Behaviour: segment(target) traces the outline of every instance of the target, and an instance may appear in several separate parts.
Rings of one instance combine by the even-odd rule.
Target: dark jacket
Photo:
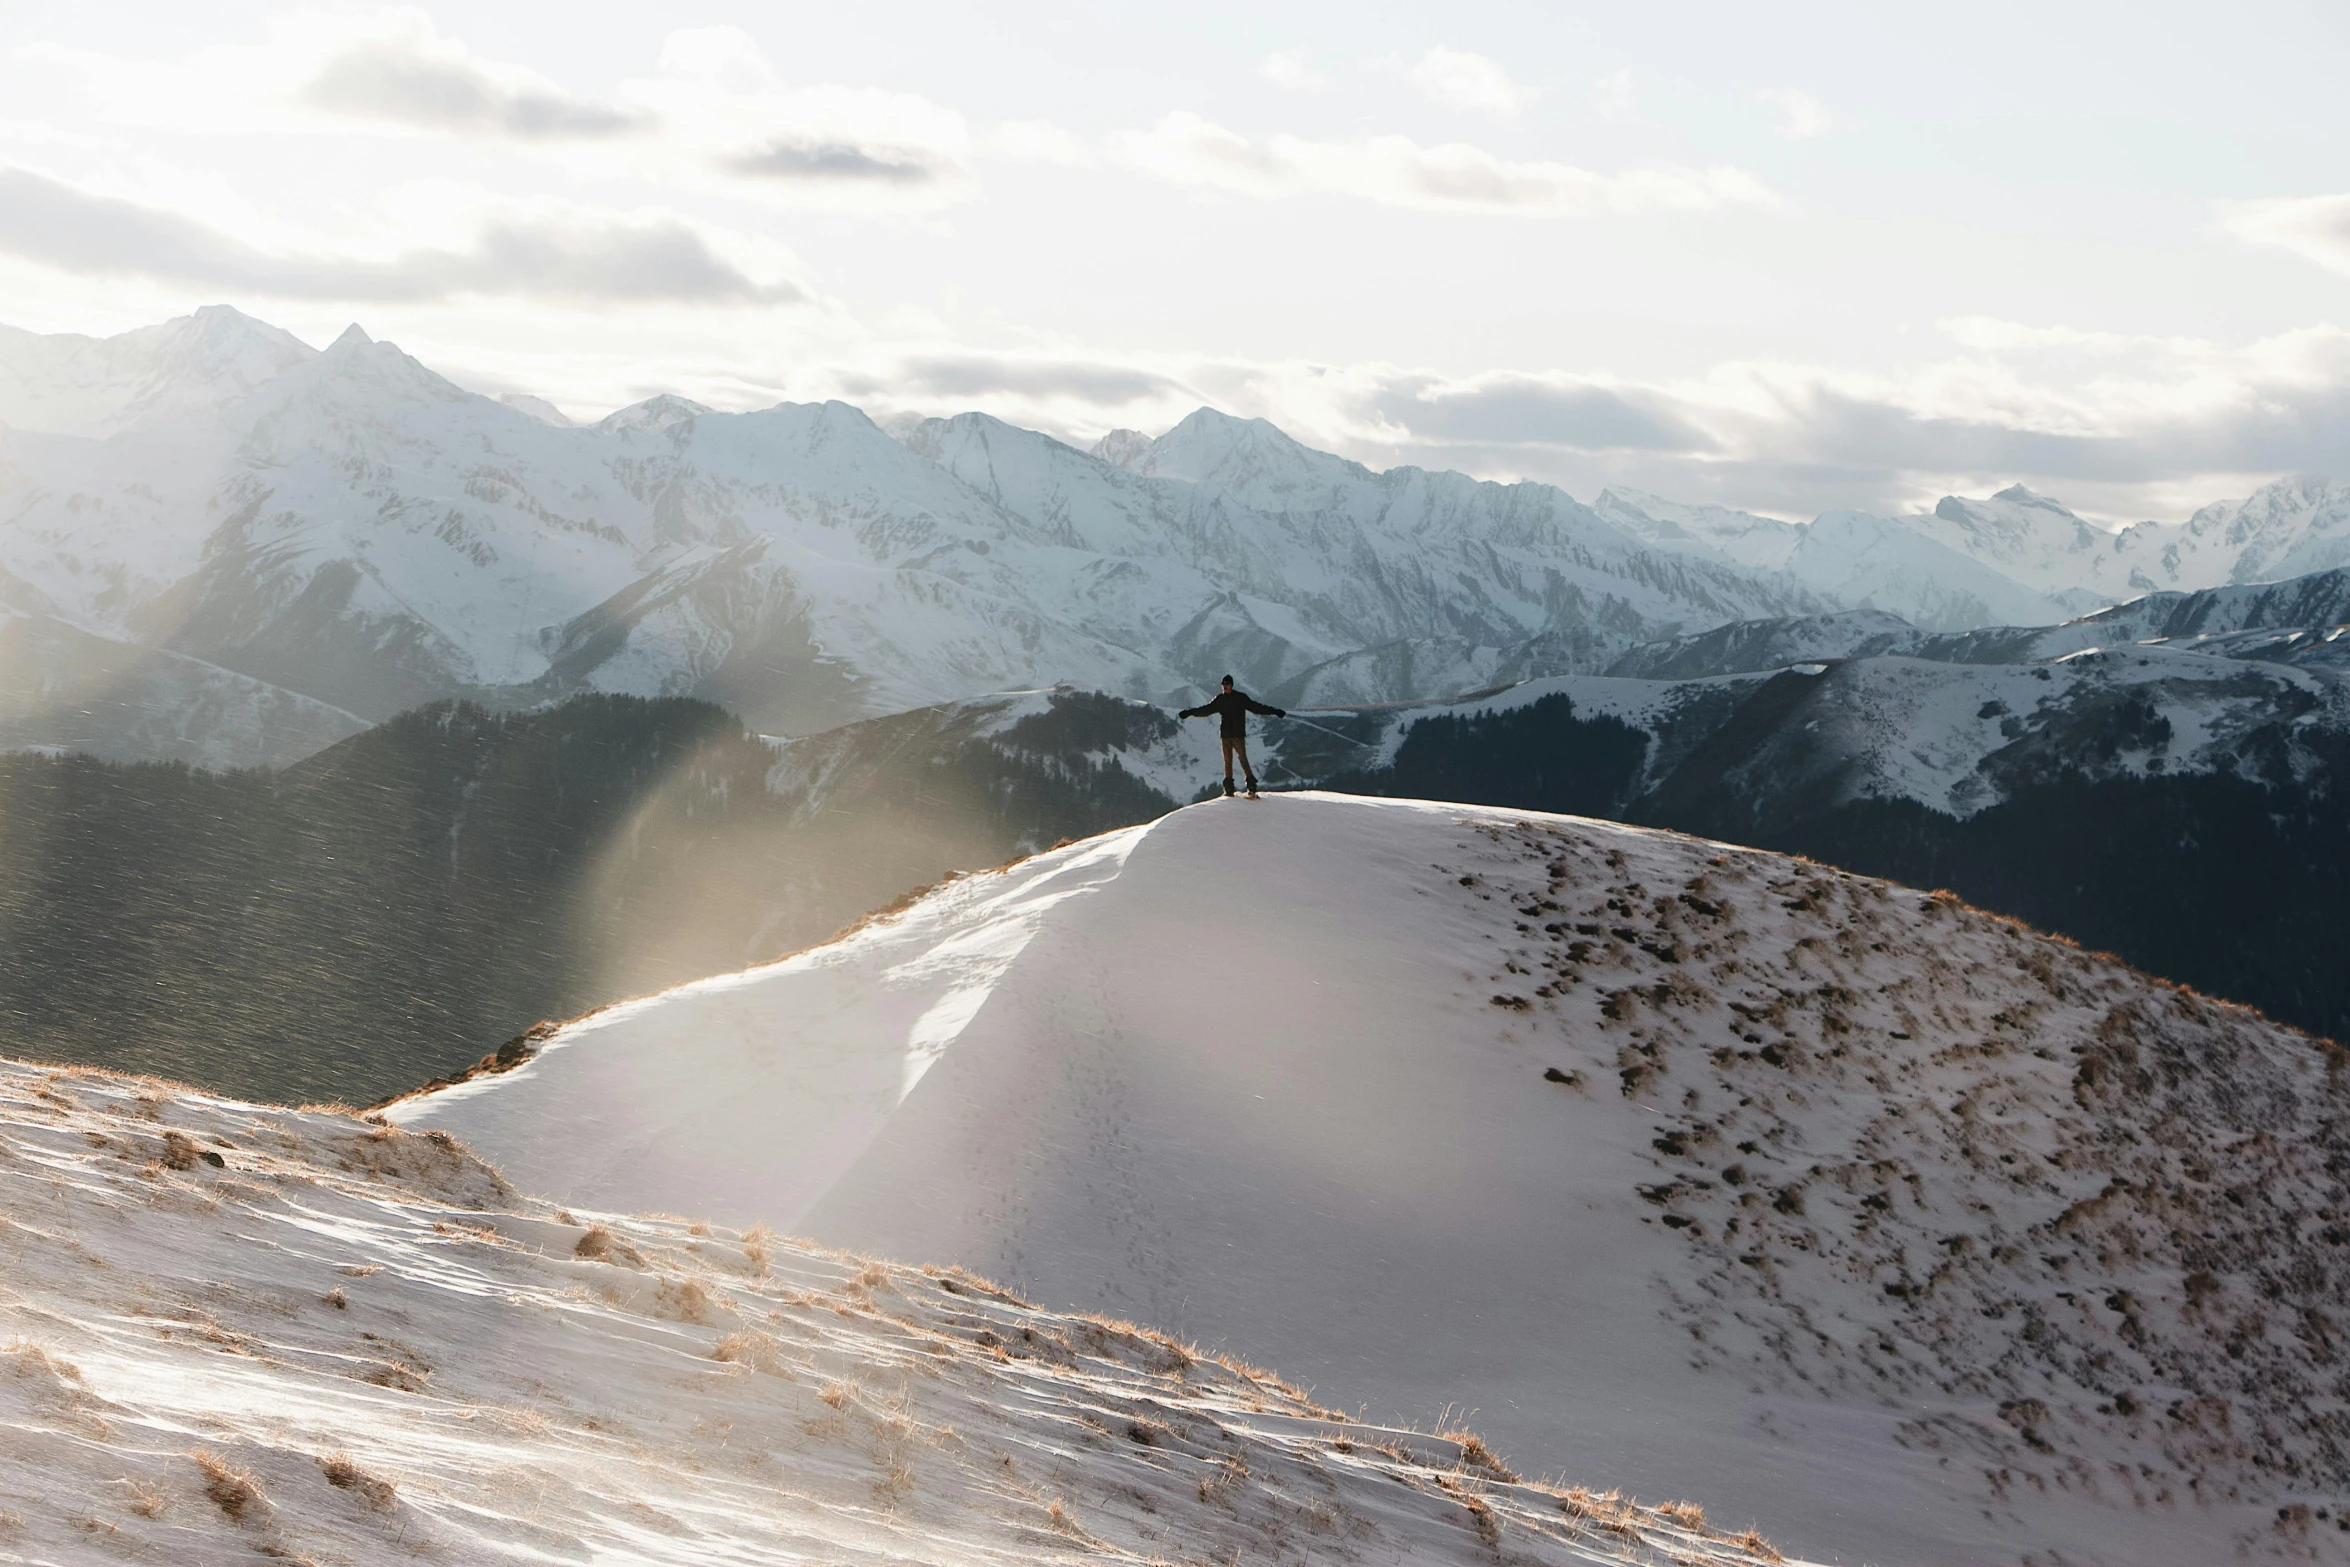
[[[1182,710],[1179,716],[1186,719],[1205,716],[1220,717],[1222,737],[1236,739],[1246,737],[1245,716],[1251,713],[1267,716],[1287,717],[1285,710],[1259,703],[1236,689],[1224,691],[1207,703],[1194,708]]]

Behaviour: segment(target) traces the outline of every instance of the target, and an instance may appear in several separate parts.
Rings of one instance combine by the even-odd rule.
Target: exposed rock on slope
[[[907,1269],[684,1220],[571,1214],[515,1194],[451,1139],[186,1094],[162,1083],[0,1066],[0,1553],[46,1563],[447,1560],[475,1564],[577,1560],[634,1564],[1250,1560],[1526,1562],[1764,1567],[1781,1559],[1756,1537],[1725,1538],[1689,1503],[1654,1506],[1519,1479],[1473,1437],[1370,1427],[1319,1408],[1275,1376],[1124,1323],[1047,1313],[955,1270]]]
[[[516,1070],[401,1105],[397,1119],[458,1131],[528,1186],[614,1204],[710,1207],[901,1255],[957,1258],[1041,1293],[1262,1349],[1383,1411],[1471,1407],[1504,1444],[1647,1490],[1669,1477],[1806,1548],[1880,1559],[2200,1566],[2235,1553],[2350,1560],[2329,1508],[2350,1480],[2339,1303],[2350,1290],[2350,1092],[2341,1055],[2300,1034],[1943,900],[1758,852],[1572,818],[1312,795],[1204,806],[961,883],[830,948],[586,1018]]]

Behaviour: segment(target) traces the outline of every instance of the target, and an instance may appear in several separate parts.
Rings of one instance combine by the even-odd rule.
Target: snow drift
[[[1068,1303],[1255,1350],[1388,1418],[1467,1408],[1502,1449],[1647,1492],[1685,1488],[1809,1551],[1880,1561],[2202,1564],[2239,1551],[2347,1559],[2328,1504],[2350,1476],[2338,1315],[2350,1275],[2343,1055],[2302,1035],[1955,904],[1794,860],[1600,822],[1452,806],[1300,795],[1199,807],[950,885],[826,948],[590,1016],[519,1066],[394,1106],[395,1121],[458,1133],[525,1187],[597,1205],[705,1211],[899,1256],[957,1261]]]
[[[238,1561],[676,1564],[1250,1560],[1526,1562],[1761,1567],[1781,1560],[1758,1536],[1711,1531],[1694,1503],[1650,1504],[1517,1478],[1475,1436],[1373,1428],[1320,1408],[1270,1374],[1116,1321],[1053,1315],[955,1270],[907,1270],[702,1223],[573,1213],[514,1195],[496,1173],[444,1135],[410,1136],[340,1114],[277,1110],[201,1096],[154,1081],[0,1066],[0,1560],[65,1564]]]

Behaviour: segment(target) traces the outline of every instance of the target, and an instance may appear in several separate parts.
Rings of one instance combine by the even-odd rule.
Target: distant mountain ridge
[[[768,732],[796,733],[962,696],[1061,680],[1157,701],[1187,696],[1229,669],[1264,688],[1365,647],[1410,638],[1506,645],[1548,635],[1586,661],[1683,628],[1823,607],[1792,583],[1646,549],[1555,488],[1404,471],[1382,476],[1298,445],[1268,426],[1201,410],[1128,469],[976,414],[893,438],[848,404],[788,405],[735,415],[661,395],[583,428],[468,392],[354,327],[321,353],[223,308],[104,343],[5,338],[9,413],[36,421],[51,382],[71,390],[51,432],[18,423],[0,433],[0,601],[104,637],[185,654],[372,719],[451,695],[515,705],[592,691],[714,699]]]
[[[370,721],[442,697],[524,706],[587,691],[711,699],[768,733],[795,733],[996,690],[1062,682],[1157,702],[1185,699],[1226,671],[1285,705],[1427,699],[1533,677],[1598,671],[1640,645],[1742,622],[1876,608],[1933,632],[2052,622],[2151,590],[2198,589],[2282,568],[2350,565],[2350,500],[2319,481],[2289,480],[2175,526],[2147,524],[2110,535],[2020,487],[1904,519],[1835,512],[1804,525],[1612,490],[1587,507],[1555,487],[1401,468],[1381,473],[1302,445],[1269,424],[1201,409],[1158,438],[1120,430],[1088,453],[974,412],[887,433],[841,402],[727,414],[666,394],[578,427],[538,399],[477,397],[354,327],[322,352],[222,306],[107,340],[0,333],[0,606],[245,676],[251,704],[307,699]],[[9,713],[37,731],[54,714]]]

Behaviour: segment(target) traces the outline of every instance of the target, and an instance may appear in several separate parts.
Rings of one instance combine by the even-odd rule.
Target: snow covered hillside
[[[1909,800],[1961,818],[2033,785],[2060,779],[2218,775],[2323,789],[2350,734],[2350,683],[2344,680],[2342,640],[2308,632],[2287,636],[2256,632],[2249,648],[2230,637],[2093,645],[2058,657],[2012,662],[1963,663],[1897,653],[1797,664],[1776,671],[1684,680],[1580,676],[1526,682],[1499,694],[1386,714],[1378,739],[1355,753],[1355,769],[1391,766],[1423,722],[1516,712],[1564,696],[1579,716],[1616,718],[1650,737],[1642,767],[1623,781],[1622,805],[1655,791],[1707,793],[1761,812],[1799,795],[1822,806],[1859,798]]]
[[[976,414],[922,428],[900,442],[847,404],[791,405],[734,415],[659,396],[583,429],[465,391],[354,327],[321,353],[221,306],[108,341],[0,335],[0,605],[191,656],[374,719],[451,694],[533,701],[584,689],[711,698],[768,732],[797,733],[937,701],[1058,681],[1165,701],[1231,670],[1259,689],[1369,646],[1416,638],[1497,646],[1552,635],[1587,664],[1651,636],[1822,606],[1787,581],[1644,548],[1555,488],[1401,470],[1382,475],[1299,446],[1265,425],[1202,411],[1121,466]]]
[[[367,727],[365,721],[344,710],[197,659],[93,634],[51,617],[0,610],[0,750],[72,751],[115,761],[170,761],[214,770],[287,766]]]
[[[1039,1295],[1264,1353],[1380,1419],[1466,1408],[1503,1451],[1638,1489],[1687,1491],[1807,1552],[1846,1561],[2206,1564],[2235,1557],[2350,1561],[2339,1305],[2349,1281],[2345,1058],[2299,1034],[1955,904],[1777,856],[1605,823],[1463,807],[1302,795],[1201,806],[953,884],[827,948],[592,1015],[517,1066],[394,1106],[395,1122],[456,1132],[527,1188],[594,1205],[677,1208],[798,1229],[829,1243],[965,1263]]]
[[[696,1221],[571,1212],[525,1197],[445,1135],[411,1136],[341,1114],[279,1110],[196,1095],[150,1080],[0,1065],[0,1560],[57,1564],[238,1561],[678,1564],[1265,1560],[1590,1563],[1762,1567],[1782,1559],[1751,1531],[1727,1538],[1691,1502],[1656,1505],[1516,1477],[1474,1435],[1371,1427],[1315,1405],[1274,1375],[1126,1323],[1042,1311],[962,1271],[906,1268]]]

